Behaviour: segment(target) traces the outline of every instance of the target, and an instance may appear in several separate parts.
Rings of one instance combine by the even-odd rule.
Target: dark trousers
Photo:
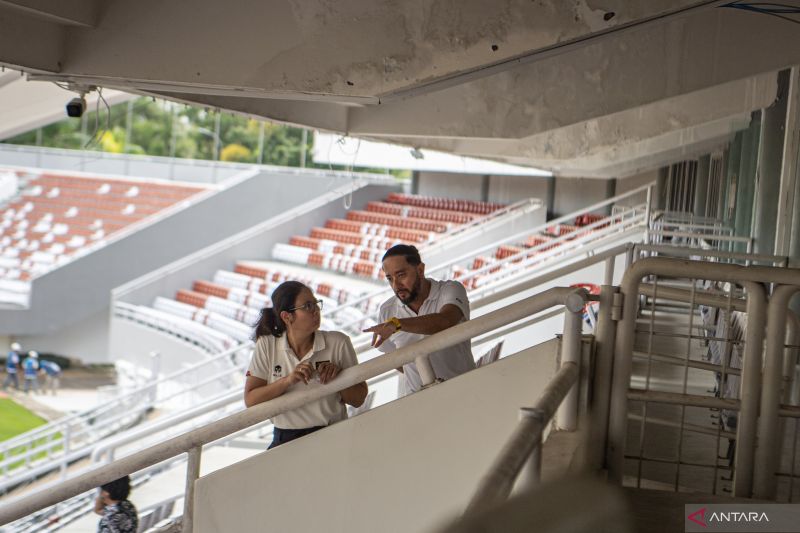
[[[268,449],[271,449],[319,430],[327,426],[316,426],[316,427],[297,429],[282,429],[274,426],[273,435],[273,440]]]

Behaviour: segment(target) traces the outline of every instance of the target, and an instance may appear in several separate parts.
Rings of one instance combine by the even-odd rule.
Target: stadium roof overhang
[[[308,1],[169,2],[0,0],[0,63],[22,69],[34,78],[101,86],[219,108],[373,140],[382,140],[545,168],[560,174],[603,177],[622,176],[662,165],[723,145],[735,131],[747,126],[751,112],[771,104],[776,94],[775,71],[800,63],[797,23],[721,1],[661,0],[634,2],[622,0],[497,0],[397,2],[392,0]]]

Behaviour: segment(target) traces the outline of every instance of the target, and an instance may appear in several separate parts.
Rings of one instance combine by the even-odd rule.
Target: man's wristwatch
[[[390,323],[396,327],[395,332],[399,331],[402,329],[402,325],[400,321],[397,317],[392,317],[387,320],[387,323]]]

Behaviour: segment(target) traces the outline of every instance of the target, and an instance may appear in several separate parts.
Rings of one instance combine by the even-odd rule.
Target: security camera
[[[86,107],[86,99],[82,96],[71,99],[66,105],[66,112],[69,117],[78,118],[82,116],[85,111]]]

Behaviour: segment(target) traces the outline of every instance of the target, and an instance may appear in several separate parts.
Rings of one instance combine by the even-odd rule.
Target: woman
[[[278,286],[271,295],[272,308],[264,308],[255,329],[256,346],[247,374],[244,396],[245,404],[249,407],[275,398],[291,390],[305,387],[314,380],[324,384],[334,379],[340,370],[358,364],[350,338],[341,332],[319,331],[322,301],[316,299],[308,287],[298,281],[287,281]],[[367,396],[367,384],[362,382],[339,392],[273,417],[274,428],[272,448],[308,434],[347,417],[345,404],[359,407]]]
[[[130,491],[130,476],[125,477],[115,480],[101,486],[101,494],[96,498],[94,512],[102,516],[98,526],[98,533],[136,533],[138,529],[138,520],[136,508],[128,499]]]

